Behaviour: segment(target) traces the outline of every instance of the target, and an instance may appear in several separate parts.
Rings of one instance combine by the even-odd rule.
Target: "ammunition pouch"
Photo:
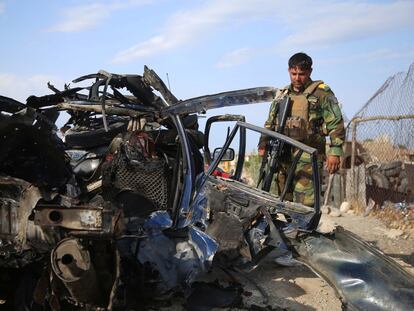
[[[319,126],[309,121],[309,108],[310,104],[308,98],[316,89],[323,81],[314,81],[305,89],[303,93],[299,94],[290,94],[289,96],[292,102],[291,110],[290,115],[286,120],[285,129],[283,133],[293,139],[303,142],[311,135],[316,134],[320,132]],[[276,128],[278,128],[279,122],[278,118],[276,118]]]
[[[308,135],[307,125],[306,121],[302,118],[298,116],[293,116],[288,118],[287,117],[286,124],[284,134],[296,140],[303,141]]]

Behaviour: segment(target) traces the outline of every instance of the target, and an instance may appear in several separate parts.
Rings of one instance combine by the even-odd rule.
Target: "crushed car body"
[[[232,115],[212,117],[204,133],[198,130],[197,113],[220,107],[271,101],[276,91],[273,87],[262,87],[203,96],[181,101],[172,94],[155,72],[145,67],[143,76],[111,74],[103,71],[75,79],[74,83],[91,81],[91,86],[59,89],[49,85],[54,94],[40,97],[30,96],[25,104],[6,97],[0,97],[0,265],[1,272],[0,289],[10,310],[140,310],[146,301],[180,292],[187,298],[194,294],[198,280],[215,265],[225,269],[252,269],[270,252],[282,257],[287,255],[306,264],[336,289],[346,307],[357,310],[410,310],[414,304],[414,278],[390,259],[349,232],[340,228],[328,233],[321,233],[316,230],[321,216],[318,197],[313,207],[286,201],[283,192],[280,196],[242,182],[247,130],[263,134],[299,150],[299,155],[308,154],[312,161],[315,192],[320,193],[316,150],[286,136],[246,123],[242,116]],[[230,121],[235,123],[223,146],[212,155],[209,144],[209,128],[213,122]],[[239,146],[236,170],[230,177],[217,176],[218,165],[225,158],[231,143],[239,134]],[[64,134],[64,142],[58,138],[55,124],[60,111],[66,111],[70,116]],[[234,298],[217,303],[216,307],[231,307],[238,299]],[[286,180],[292,180],[294,163]]]

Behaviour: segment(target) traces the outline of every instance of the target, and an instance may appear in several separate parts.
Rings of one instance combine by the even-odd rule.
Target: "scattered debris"
[[[331,211],[331,209],[329,205],[323,205],[321,208],[321,212],[324,214],[329,214]]]
[[[374,208],[375,206],[375,202],[371,199],[369,199],[369,200],[363,215],[365,217],[369,215]]]
[[[404,233],[404,231],[397,229],[391,229],[386,233],[389,238],[394,239],[403,235]]]
[[[332,207],[330,212],[329,215],[333,217],[341,217],[341,215],[342,215],[340,210],[337,208]]]

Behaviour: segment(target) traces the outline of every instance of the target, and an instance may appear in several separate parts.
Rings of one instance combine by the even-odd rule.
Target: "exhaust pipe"
[[[76,302],[97,305],[101,305],[104,303],[102,293],[97,280],[96,272],[90,257],[89,251],[82,245],[78,239],[72,238],[66,238],[59,242],[52,252],[51,255],[51,265],[54,273],[63,283],[74,300],[75,298]]]

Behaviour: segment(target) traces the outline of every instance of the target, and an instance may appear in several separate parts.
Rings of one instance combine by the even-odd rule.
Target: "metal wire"
[[[358,158],[363,160],[364,165],[359,166],[355,163],[351,163],[353,174],[349,180],[352,196],[363,202],[372,199],[380,206],[386,201],[399,202],[410,200],[414,191],[413,181],[414,159],[414,62],[407,72],[400,72],[390,77],[356,114],[348,125],[347,132],[347,140],[353,142],[353,147],[351,153],[354,159]]]

